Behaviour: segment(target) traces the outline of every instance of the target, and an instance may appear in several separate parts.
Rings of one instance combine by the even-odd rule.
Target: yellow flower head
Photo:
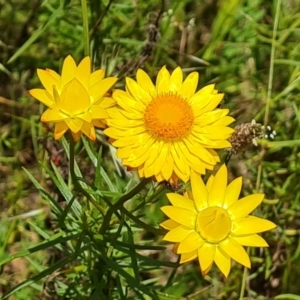
[[[193,173],[191,177],[192,199],[173,193],[167,194],[169,200],[173,206],[165,206],[160,209],[170,218],[159,225],[170,231],[165,235],[164,240],[177,243],[176,253],[181,255],[181,264],[190,261],[198,257],[201,271],[203,275],[207,274],[210,270],[214,261],[223,274],[227,277],[230,271],[232,259],[245,266],[250,268],[250,260],[248,255],[243,246],[264,247],[268,246],[265,240],[256,233],[274,229],[276,225],[270,221],[253,216],[248,216],[262,201],[265,195],[261,194],[254,194],[238,200],[242,184],[242,178],[240,177],[234,180],[227,187],[227,169],[224,164],[219,170],[215,176],[211,176],[205,185],[200,177]]]
[[[33,89],[29,91],[30,94],[44,104],[49,107],[41,116],[41,122],[55,122],[54,138],[59,139],[69,128],[75,140],[80,140],[81,132],[94,141],[96,137],[94,126],[104,128],[105,124],[103,120],[109,117],[105,109],[115,104],[115,101],[105,96],[107,92],[116,82],[118,78],[110,77],[104,79],[105,72],[101,69],[91,73],[91,62],[89,57],[85,57],[77,67],[73,57],[69,56],[64,60],[61,76],[51,69],[42,70],[38,68],[37,73],[45,89]]]
[[[227,140],[234,130],[226,126],[235,120],[228,116],[228,109],[220,109],[216,108],[223,98],[223,94],[218,94],[213,85],[209,85],[196,92],[198,81],[198,73],[194,72],[188,75],[184,82],[182,69],[178,66],[171,75],[164,66],[158,74],[155,86],[147,74],[141,68],[137,72],[137,81],[126,77],[126,91],[118,90],[114,92],[113,97],[119,106],[108,110],[109,118],[106,123],[110,126],[103,132],[114,140],[113,145],[118,148],[117,155],[122,161],[123,165],[138,169],[140,177],[155,177],[157,181],[174,181],[178,177],[186,182],[190,179],[192,170],[198,174],[204,174],[207,169],[212,169],[219,160],[219,156],[213,149],[232,147]]]

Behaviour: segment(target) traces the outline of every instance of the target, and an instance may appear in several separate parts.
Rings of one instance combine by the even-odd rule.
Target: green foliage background
[[[300,249],[299,245],[300,221],[299,107],[300,55],[300,0],[218,0],[133,1],[129,0],[88,1],[86,15],[82,10],[83,0],[46,0],[42,1],[0,0],[0,275],[0,295],[5,299],[242,299],[300,299],[299,272]],[[120,79],[116,86],[123,87],[125,75],[133,77],[135,68],[145,59],[143,68],[154,78],[161,66],[166,65],[170,70],[179,65],[187,72],[197,71],[201,74],[200,87],[213,82],[226,95],[224,106],[230,109],[238,124],[254,120],[277,130],[275,141],[261,140],[259,145],[233,157],[229,163],[232,178],[242,175],[244,179],[244,194],[263,192],[267,197],[257,213],[279,224],[277,230],[264,235],[270,246],[267,250],[250,250],[252,269],[245,272],[241,266],[235,265],[226,281],[215,268],[208,276],[202,277],[197,262],[180,267],[170,245],[161,242],[162,231],[157,225],[165,218],[158,208],[166,201],[164,187],[151,183],[134,197],[127,207],[131,215],[113,219],[115,223],[104,236],[98,232],[104,218],[82,194],[72,194],[67,161],[64,150],[69,146],[66,142],[53,142],[50,129],[38,122],[43,107],[28,95],[27,90],[40,85],[35,68],[50,68],[59,71],[63,60],[70,53],[79,63],[88,47],[95,67],[104,67],[109,75],[119,75]],[[77,164],[74,170],[85,179],[83,187],[97,203],[118,199],[138,184],[135,175],[129,179],[128,175],[111,156],[113,150],[99,133],[99,142],[93,145],[86,141],[76,146]],[[145,56],[145,47],[149,42],[151,28],[159,31]],[[89,43],[84,32],[83,19],[89,23]]]

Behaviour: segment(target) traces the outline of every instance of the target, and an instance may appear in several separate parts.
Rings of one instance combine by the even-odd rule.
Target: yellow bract
[[[80,139],[81,133],[83,133],[94,141],[96,137],[94,126],[105,128],[105,120],[108,116],[106,109],[114,105],[115,101],[112,98],[104,96],[108,91],[116,82],[118,78],[112,77],[104,78],[104,70],[101,69],[91,73],[91,62],[89,57],[85,57],[77,67],[73,57],[69,56],[64,60],[61,76],[54,71],[49,69],[43,70],[37,69],[38,76],[45,89],[33,89],[28,92],[49,108],[41,116],[41,122],[55,122],[54,138],[59,139],[69,128],[76,141]]]
[[[208,168],[212,170],[216,163],[220,161],[218,155],[213,149],[232,147],[227,139],[231,136],[233,129],[226,127],[235,120],[228,116],[228,110],[216,108],[223,98],[223,94],[218,94],[213,85],[209,85],[196,92],[198,81],[198,73],[192,72],[183,82],[183,72],[179,66],[170,74],[164,66],[158,74],[155,86],[148,75],[143,71],[139,69],[136,76],[136,81],[126,77],[126,91],[117,90],[112,94],[118,105],[108,110],[109,117],[107,121],[109,128],[103,132],[113,139],[113,145],[118,148],[117,155],[124,165],[138,170],[140,177],[155,177],[157,181],[175,181],[179,178],[186,182],[190,179],[191,173],[204,174]]]
[[[177,243],[176,253],[181,254],[181,263],[190,261],[198,257],[203,276],[210,271],[213,261],[227,278],[230,271],[232,259],[249,268],[250,266],[250,260],[248,255],[243,246],[264,247],[268,246],[265,240],[256,234],[275,228],[276,226],[273,222],[249,215],[262,201],[265,195],[261,194],[254,194],[238,200],[242,184],[242,179],[238,178],[233,181],[227,186],[227,169],[224,164],[218,171],[215,176],[211,176],[205,185],[200,177],[193,172],[191,177],[192,195],[192,199],[173,193],[167,194],[169,200],[173,206],[165,206],[160,209],[170,218],[162,223],[161,226],[170,231],[165,235],[164,240]]]

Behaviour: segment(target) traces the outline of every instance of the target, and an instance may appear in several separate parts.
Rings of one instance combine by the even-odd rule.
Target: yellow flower
[[[138,169],[140,177],[155,177],[157,181],[167,180],[172,181],[178,177],[184,181],[188,182],[192,170],[198,174],[204,174],[207,169],[212,169],[216,163],[220,161],[218,155],[213,149],[232,147],[227,140],[234,130],[226,126],[235,120],[228,116],[228,109],[220,109],[216,108],[223,98],[223,94],[218,94],[213,85],[209,85],[196,92],[198,81],[198,72],[192,72],[183,82],[183,73],[180,67],[176,68],[171,75],[164,66],[158,74],[155,86],[147,74],[141,68],[137,72],[137,81],[126,77],[126,91],[117,90],[112,94],[118,106],[108,110],[109,118],[107,122],[109,128],[103,132],[114,140],[113,145],[118,148],[117,155],[125,166]]]
[[[106,124],[102,121],[108,117],[106,108],[110,107],[115,104],[115,100],[104,96],[107,92],[116,82],[117,78],[111,77],[103,79],[105,71],[101,69],[91,73],[91,62],[89,57],[85,57],[77,67],[73,57],[69,56],[64,61],[61,76],[51,69],[42,70],[38,68],[37,74],[45,89],[33,89],[29,91],[30,94],[44,104],[49,107],[41,116],[41,122],[55,122],[54,138],[59,139],[69,128],[76,141],[80,139],[81,132],[94,141],[96,137],[94,126],[104,128]]]
[[[205,185],[200,177],[193,173],[191,177],[192,199],[173,193],[166,194],[173,206],[165,206],[160,209],[170,218],[159,225],[170,231],[165,235],[164,240],[177,243],[176,253],[181,255],[181,264],[190,261],[198,257],[201,271],[203,275],[207,274],[210,270],[214,262],[223,274],[227,277],[230,271],[232,259],[245,266],[250,268],[250,260],[248,255],[243,246],[262,247],[268,246],[265,240],[256,233],[273,229],[277,226],[270,221],[253,216],[247,216],[263,201],[264,194],[253,194],[238,200],[242,184],[242,178],[240,177],[234,180],[227,187],[227,169],[224,164],[219,170],[215,176],[211,176]]]

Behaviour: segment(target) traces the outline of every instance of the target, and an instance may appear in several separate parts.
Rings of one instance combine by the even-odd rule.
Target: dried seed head
[[[249,146],[253,144],[253,145],[257,146],[257,139],[265,137],[266,138],[274,138],[276,134],[275,130],[272,130],[271,126],[266,127],[259,123],[256,123],[255,120],[252,120],[251,123],[244,123],[239,125],[235,127],[235,131],[229,139],[229,140],[233,148],[227,148],[226,151],[231,155],[246,150]]]

